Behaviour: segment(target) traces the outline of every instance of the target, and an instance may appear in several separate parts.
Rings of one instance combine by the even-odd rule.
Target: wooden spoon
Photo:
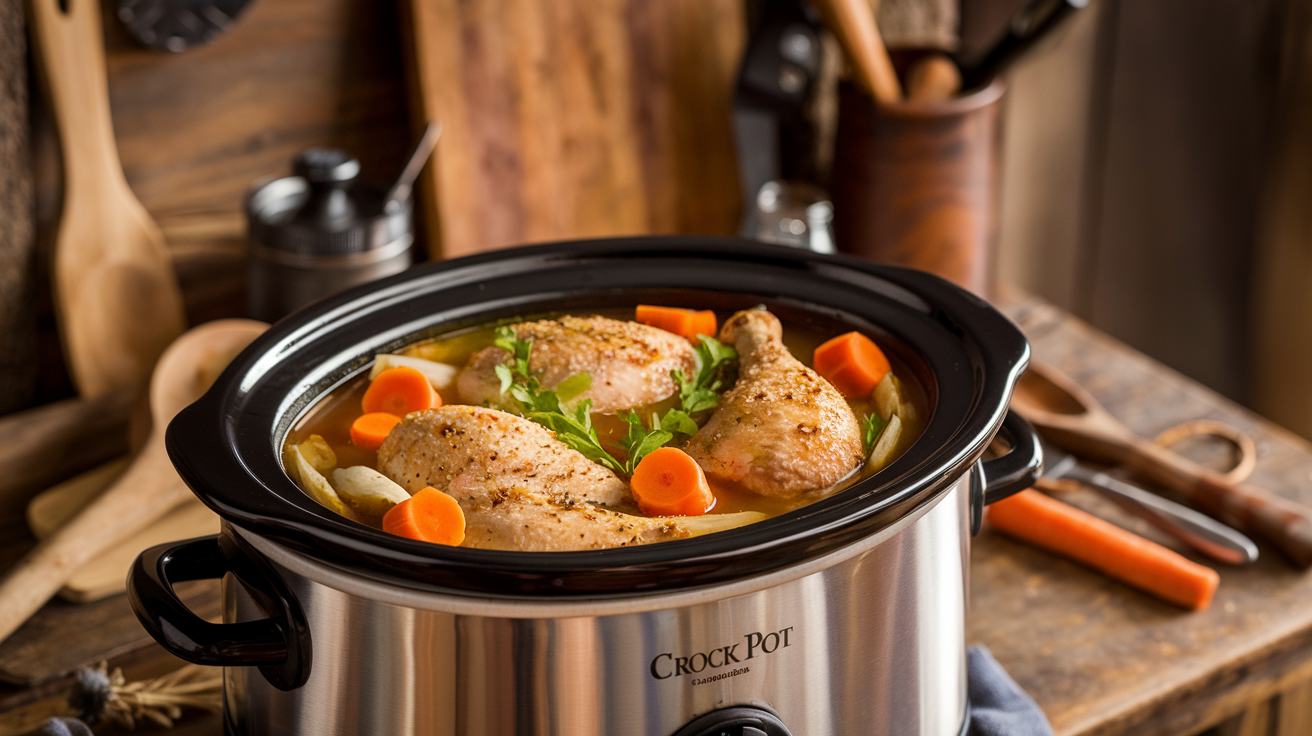
[[[67,12],[60,9],[60,0],[32,0],[31,21],[60,136],[64,176],[63,210],[55,245],[54,284],[62,337],[73,380],[82,396],[96,396],[116,388],[143,385],[161,352],[186,328],[183,304],[163,235],[129,188],[118,158],[109,109],[99,3],[87,0],[66,1]]]
[[[1266,539],[1302,568],[1312,566],[1312,509],[1252,485],[1236,483],[1165,448],[1134,434],[1101,406],[1086,390],[1052,367],[1032,362],[1015,389],[1011,406],[1052,442],[1080,456],[1109,464],[1123,464],[1150,479],[1183,495],[1187,500],[1226,524]]]
[[[845,49],[855,68],[858,80],[881,104],[894,104],[902,98],[901,86],[878,29],[873,11],[868,0],[820,0],[816,5],[826,17],[831,28]]]
[[[148,442],[121,478],[98,498],[28,554],[0,582],[0,640],[6,638],[63,586],[79,568],[105,550],[116,546],[193,496],[174,470],[164,447],[165,429],[174,415],[199,397],[216,364],[224,364],[268,327],[263,323],[247,320],[231,319],[207,323],[189,331],[167,348],[151,378],[150,399],[153,426]]]
[[[960,73],[954,63],[947,55],[936,52],[927,55],[916,62],[907,73],[906,92],[909,101],[938,102],[950,99],[960,91],[962,82]]]

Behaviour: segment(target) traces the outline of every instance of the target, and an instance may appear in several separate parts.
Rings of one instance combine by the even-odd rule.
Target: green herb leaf
[[[636,412],[631,411],[621,417],[629,426],[628,433],[619,442],[628,454],[624,469],[625,473],[631,476],[643,458],[655,450],[668,444],[674,437],[672,433],[659,428],[661,423],[654,413],[651,419],[651,429],[646,428]]]
[[[878,413],[872,412],[866,418],[864,424],[864,441],[865,449],[868,454],[878,438],[887,423]]]
[[[554,391],[561,402],[567,402],[588,390],[591,387],[592,381],[590,374],[586,372],[581,372],[567,378],[556,386]]]
[[[704,335],[697,335],[700,343],[695,349],[699,359],[699,382],[709,382],[709,375],[714,373],[721,364],[738,359],[736,348],[724,344],[712,337]]]
[[[691,379],[684,375],[682,371],[671,371],[671,377],[680,388],[680,408],[689,415],[708,410],[717,406],[724,381],[724,374],[731,363],[737,360],[737,354],[734,348],[706,335],[698,335],[699,343],[694,350],[696,369],[694,375]]]
[[[500,393],[504,395],[509,390],[515,379],[515,374],[510,365],[500,364],[495,367],[495,372],[500,380]]]
[[[533,341],[519,338],[511,327],[497,328],[495,345],[510,352],[514,362],[497,366],[496,373],[501,381],[501,394],[510,394],[520,405],[521,414],[526,418],[554,432],[559,440],[589,459],[617,472],[624,472],[624,466],[603,448],[591,421],[591,400],[582,400],[574,409],[573,415],[562,409],[562,397],[555,391],[543,389],[527,366]],[[558,388],[564,388],[569,398],[574,398],[590,387],[592,378],[585,372],[569,377]]]
[[[551,390],[543,389],[528,367],[532,341],[520,338],[510,326],[497,328],[494,344],[510,353],[512,362],[495,367],[503,395],[508,394],[518,402],[522,416],[553,431],[558,439],[590,460],[621,474],[630,475],[645,456],[671,442],[679,435],[690,437],[699,430],[692,414],[713,408],[718,402],[726,371],[737,357],[736,350],[708,336],[698,335],[700,344],[694,348],[696,370],[691,380],[680,371],[672,371],[671,376],[680,390],[680,405],[661,416],[654,413],[646,426],[635,411],[622,416],[630,428],[620,443],[629,456],[623,464],[603,448],[591,421],[591,399],[581,401],[569,412],[562,405],[591,388],[592,378],[587,372],[571,376]]]
[[[687,412],[676,409],[672,409],[659,419],[659,427],[666,432],[673,434],[682,434],[690,437],[698,431],[699,427]]]

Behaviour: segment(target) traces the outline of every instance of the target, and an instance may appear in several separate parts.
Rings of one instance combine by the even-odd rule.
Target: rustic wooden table
[[[1261,559],[1251,567],[1220,568],[1221,584],[1210,609],[1193,614],[1140,593],[1089,570],[995,534],[986,525],[973,547],[968,640],[984,644],[1045,710],[1058,736],[1119,734],[1187,736],[1221,724],[1227,733],[1275,734],[1289,736],[1312,734],[1306,683],[1312,676],[1312,576],[1290,565],[1272,548],[1261,544]],[[1039,299],[1013,300],[1003,308],[1030,337],[1035,359],[1054,365],[1082,384],[1121,421],[1142,436],[1151,437],[1180,422],[1197,419],[1221,420],[1248,432],[1257,443],[1259,459],[1252,483],[1312,505],[1312,445],[1153,361]],[[1090,493],[1064,499],[1183,552],[1187,548]],[[1206,462],[1208,447],[1194,447],[1191,454]]]
[[[1312,576],[1290,566],[1272,549],[1263,545],[1261,561],[1246,568],[1221,568],[1222,583],[1210,610],[1198,613],[1183,612],[1084,568],[994,534],[986,524],[973,546],[969,640],[987,645],[1013,676],[1044,707],[1058,736],[1133,734],[1137,736],[1191,736],[1217,726],[1220,736],[1306,736],[1312,729],[1312,619]],[[1226,421],[1252,434],[1260,451],[1253,482],[1312,505],[1312,445],[1152,361],[1038,299],[1012,300],[1004,308],[1031,337],[1036,359],[1051,363],[1075,378],[1131,428],[1149,437],[1181,421],[1204,418]],[[37,643],[58,635],[71,642],[86,636],[71,618],[61,625],[71,630],[55,634],[41,625],[73,614],[68,605],[55,603],[30,624],[23,656],[49,663],[56,652]],[[1175,542],[1089,493],[1064,498],[1175,548]],[[117,645],[132,651],[132,667],[141,672],[170,666],[171,658],[152,644],[143,650],[139,642]],[[216,736],[222,732],[217,715],[187,717],[172,733],[182,736]],[[98,606],[96,630],[114,630],[113,620],[132,616],[121,596]],[[15,688],[0,691],[0,708],[32,708],[36,700]],[[1225,462],[1216,449],[1203,445],[1182,450],[1204,462]],[[0,647],[0,680],[19,652],[11,640]]]

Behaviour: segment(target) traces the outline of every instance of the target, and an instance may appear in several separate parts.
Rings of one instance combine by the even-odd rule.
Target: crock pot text
[[[767,655],[790,646],[790,633],[794,627],[788,627],[775,632],[764,633],[756,632],[745,635],[745,641],[684,657],[677,657],[672,653],[662,653],[653,658],[649,668],[652,676],[659,680],[696,674],[708,669],[715,669],[755,658],[759,655]]]

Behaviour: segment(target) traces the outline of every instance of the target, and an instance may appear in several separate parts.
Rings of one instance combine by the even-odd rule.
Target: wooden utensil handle
[[[1253,485],[1230,483],[1222,476],[1157,445],[1141,440],[1131,447],[1125,460],[1134,469],[1182,495],[1221,521],[1241,530],[1261,537],[1275,546],[1294,562],[1304,568],[1312,566],[1312,509]]]
[[[1197,505],[1209,511],[1219,520],[1262,537],[1275,546],[1295,563],[1304,568],[1312,566],[1312,509],[1258,487],[1246,484],[1232,485],[1216,474],[1207,471],[1196,479],[1192,497]]]
[[[150,443],[120,480],[64,526],[26,555],[0,582],[0,640],[6,638],[53,596],[78,569],[101,552],[121,543],[192,496],[170,464],[162,440]]]
[[[881,37],[868,0],[824,0],[822,11],[828,15],[832,28],[847,51],[862,85],[882,104],[894,104],[902,98],[902,88]]]
[[[74,197],[86,186],[94,186],[100,176],[123,177],[112,130],[99,2],[92,0],[67,0],[62,10],[60,0],[32,0],[29,4],[36,44],[59,130],[68,197]]]
[[[927,102],[948,100],[956,95],[961,89],[961,76],[954,63],[945,54],[933,53],[917,61],[907,73],[906,92],[908,100]]]

